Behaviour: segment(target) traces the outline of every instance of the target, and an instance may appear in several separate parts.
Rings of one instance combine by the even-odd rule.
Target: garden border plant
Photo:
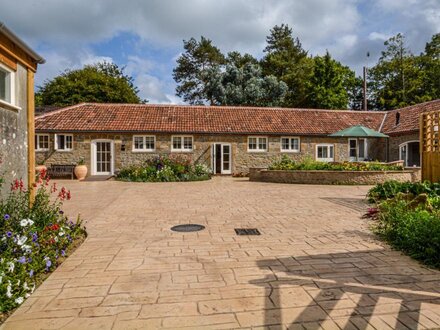
[[[120,170],[116,177],[117,180],[135,182],[171,182],[198,181],[209,180],[211,177],[211,171],[205,164],[193,164],[189,158],[182,155],[172,155],[170,156],[160,156],[147,160],[142,164],[129,166]]]
[[[69,220],[62,210],[63,201],[71,198],[70,191],[64,188],[58,188],[56,183],[51,183],[45,171],[41,171],[37,177],[37,182],[34,186],[35,198],[31,204],[31,192],[26,189],[22,180],[16,180],[12,183],[9,195],[0,199],[0,325],[13,310],[24,302],[36,288],[76,247],[80,245],[87,235],[85,228],[82,224],[82,220],[78,217],[75,222]]]
[[[286,155],[283,155],[280,160],[276,160],[269,166],[268,170],[275,170],[296,171],[294,170],[303,171],[358,171],[402,171],[404,170],[403,166],[394,164],[386,164],[378,162],[350,162],[346,161],[342,162],[324,162],[316,161],[310,157],[305,158],[299,162],[292,159]]]
[[[389,181],[383,184],[380,184],[369,190],[367,197],[369,201],[376,203],[377,208],[370,208],[369,213],[376,221],[373,226],[373,231],[389,243],[394,248],[398,249],[429,266],[440,268],[440,183],[435,183],[427,182],[417,183]]]

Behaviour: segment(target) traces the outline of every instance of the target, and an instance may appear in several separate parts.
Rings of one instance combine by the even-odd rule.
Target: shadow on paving
[[[368,205],[365,200],[358,198],[340,198],[324,197],[319,198],[321,199],[337,205],[347,207],[347,208],[352,209],[356,211],[365,212],[368,206]]]
[[[262,269],[272,268],[272,273],[263,278],[250,281],[251,284],[265,287],[267,296],[263,323],[273,329],[293,328],[296,323],[307,323],[307,329],[320,329],[325,320],[341,321],[337,325],[345,329],[368,329],[371,321],[376,321],[375,328],[382,329],[377,323],[384,322],[383,328],[407,329],[428,328],[440,329],[440,272],[422,267],[415,262],[395,251],[381,250],[364,251],[259,260],[258,267]],[[283,304],[283,292],[296,287],[303,288],[308,294],[309,303],[299,304],[295,307]],[[352,306],[343,307],[345,302],[350,302]],[[394,259],[391,263],[389,258]]]

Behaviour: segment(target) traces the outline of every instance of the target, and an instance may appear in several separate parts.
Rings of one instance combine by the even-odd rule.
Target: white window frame
[[[74,139],[73,138],[73,134],[55,134],[54,145],[56,151],[63,152],[69,152],[73,150]],[[59,149],[58,146],[58,136],[66,136],[64,137],[70,136],[72,140],[72,147],[70,148]]]
[[[191,135],[172,135],[171,138],[171,151],[174,152],[193,152],[195,148],[194,145],[194,137]],[[191,138],[191,149],[185,149],[184,146],[184,139],[186,138]],[[173,142],[174,138],[181,138],[181,148],[174,148],[174,144]]]
[[[301,141],[300,137],[292,136],[282,136],[280,139],[280,151],[286,153],[299,153],[301,149],[301,144],[300,146]],[[299,140],[298,141],[298,149],[291,149],[292,143],[291,143],[293,139]],[[283,139],[288,139],[289,141],[289,149],[284,149],[283,146],[283,142],[282,144]]]
[[[49,151],[50,145],[50,138],[49,134],[35,134],[36,138],[35,151],[40,152]],[[48,147],[46,148],[40,148],[40,138],[43,137],[47,137],[47,138],[48,144],[47,142]]]
[[[156,149],[156,136],[154,135],[134,135],[132,139],[132,152],[154,152]],[[135,147],[135,138],[142,138],[143,142],[143,148],[141,149]],[[153,138],[153,142],[154,146],[153,148],[147,148],[146,145],[146,138]]]
[[[9,100],[6,100],[0,99],[0,106],[2,105],[11,108],[15,110],[20,110],[21,108],[16,105],[15,81],[15,79],[16,72],[15,71],[0,63],[0,69],[3,71],[7,72],[7,73],[9,77]]]
[[[365,159],[368,159],[368,139],[364,138],[349,138],[348,141],[348,153],[349,161],[353,161],[357,162],[361,161],[365,161]],[[351,141],[355,141],[356,143],[356,157],[351,157],[350,153],[351,149],[350,144]],[[364,141],[364,157],[360,158],[359,155],[359,150],[360,152],[359,145],[359,141],[362,140]]]
[[[258,153],[267,152],[269,147],[269,140],[267,136],[248,136],[247,141],[247,151],[250,153]],[[255,138],[256,139],[256,143],[257,149],[250,149],[249,146],[249,141],[251,138]],[[260,139],[266,139],[266,148],[264,149],[260,149]]]
[[[335,149],[334,144],[316,144],[315,151],[315,156],[317,161],[328,162],[334,162],[335,156]],[[327,147],[328,149],[328,154],[330,154],[330,147],[334,148],[333,149],[333,157],[331,158],[319,158],[318,155],[318,148],[321,147]]]

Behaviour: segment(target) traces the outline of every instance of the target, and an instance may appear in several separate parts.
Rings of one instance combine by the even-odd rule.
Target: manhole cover
[[[199,231],[205,229],[205,226],[197,224],[185,224],[181,225],[177,225],[171,228],[172,231],[181,232],[192,232]]]
[[[235,231],[237,235],[261,235],[261,234],[258,229],[254,228],[235,228]]]

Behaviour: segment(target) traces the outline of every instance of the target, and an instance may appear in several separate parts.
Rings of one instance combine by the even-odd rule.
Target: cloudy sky
[[[289,24],[309,52],[314,55],[323,53],[327,48],[333,56],[359,73],[362,65],[374,63],[380,55],[384,40],[399,32],[404,33],[413,52],[418,54],[434,33],[440,32],[440,0],[434,0],[126,0],[0,0],[0,19],[46,59],[47,63],[40,67],[36,77],[37,85],[68,68],[76,68],[102,60],[112,61],[121,66],[126,66],[126,72],[134,77],[136,85],[141,89],[140,96],[149,99],[151,103],[176,103],[181,102],[175,95],[175,86],[172,76],[172,70],[182,49],[182,40],[203,35],[211,39],[225,53],[232,50],[251,53],[260,59],[265,43],[265,38],[274,25],[285,23]],[[367,50],[371,53],[370,59],[365,58]]]

